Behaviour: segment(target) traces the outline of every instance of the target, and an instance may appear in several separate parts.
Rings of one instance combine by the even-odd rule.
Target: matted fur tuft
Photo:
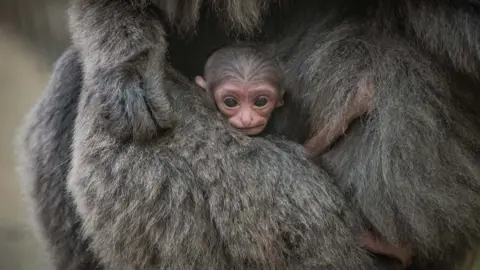
[[[202,7],[206,5],[220,16],[224,23],[224,27],[228,30],[249,34],[253,33],[261,24],[264,13],[268,8],[272,2],[277,0],[257,0],[253,1],[237,0],[167,0],[164,7],[170,21],[177,29],[184,31],[193,29],[200,18],[200,12]]]

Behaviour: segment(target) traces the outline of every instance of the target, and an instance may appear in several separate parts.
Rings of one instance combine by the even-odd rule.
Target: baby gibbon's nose
[[[245,112],[240,115],[240,121],[243,125],[243,127],[249,127],[251,124],[253,120],[253,114],[250,112]]]

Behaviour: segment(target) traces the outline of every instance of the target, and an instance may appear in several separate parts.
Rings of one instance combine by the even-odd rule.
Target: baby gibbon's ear
[[[277,102],[276,107],[276,108],[280,107],[284,105],[284,93],[282,93]]]
[[[207,89],[207,84],[203,77],[200,76],[196,76],[195,79],[196,84],[198,85],[206,91]]]

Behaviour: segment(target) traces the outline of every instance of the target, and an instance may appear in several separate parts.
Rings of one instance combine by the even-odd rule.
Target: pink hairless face
[[[220,111],[228,118],[231,125],[239,130],[246,135],[256,135],[263,131],[267,124],[273,110],[283,104],[283,100],[276,88],[269,83],[265,82],[251,83],[236,81],[228,81],[220,85],[214,90],[215,101]]]

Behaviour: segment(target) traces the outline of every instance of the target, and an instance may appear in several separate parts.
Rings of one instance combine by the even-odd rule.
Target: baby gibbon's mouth
[[[246,127],[239,128],[237,129],[243,130],[247,130],[259,128],[265,126],[262,124],[259,125]]]

